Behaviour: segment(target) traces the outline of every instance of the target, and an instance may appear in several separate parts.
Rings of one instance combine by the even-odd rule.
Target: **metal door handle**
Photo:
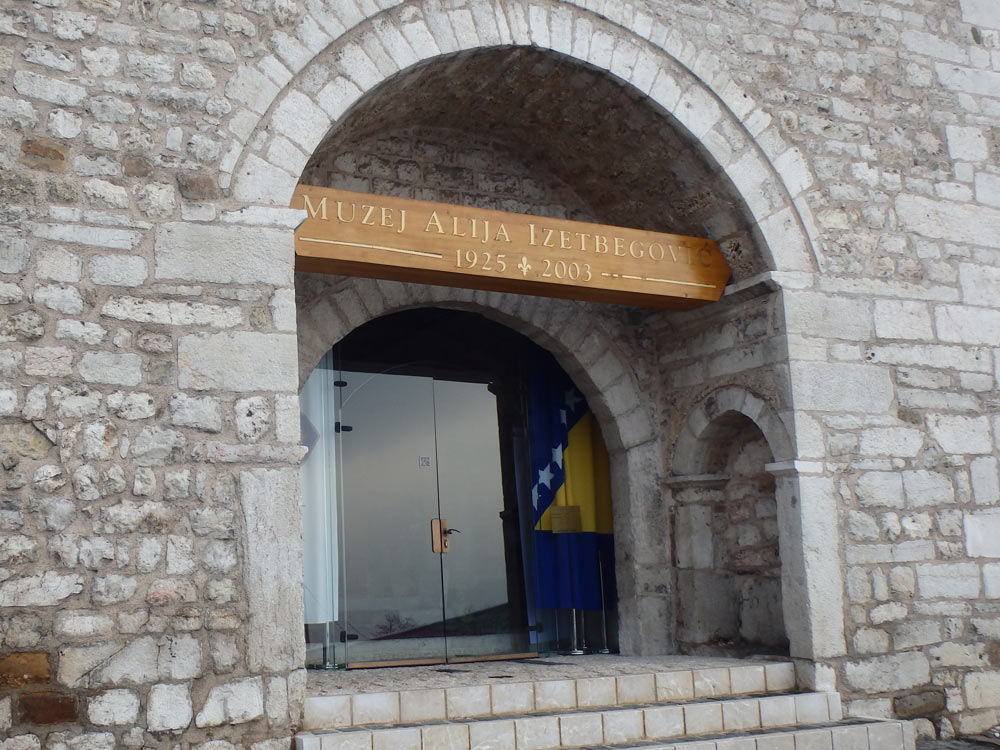
[[[446,535],[450,535],[454,533],[461,533],[461,531],[457,529],[451,528],[447,528],[442,532]]]

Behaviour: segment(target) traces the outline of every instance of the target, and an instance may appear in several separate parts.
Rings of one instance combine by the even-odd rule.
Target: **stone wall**
[[[468,297],[514,321],[520,308],[545,320],[552,347],[580,355],[592,394],[628,451],[619,477],[677,473],[715,394],[744,389],[731,408],[754,413],[773,454],[782,552],[786,626],[806,682],[839,686],[853,711],[943,717],[942,730],[978,731],[1000,720],[1000,493],[996,391],[1000,276],[1000,17],[992,0],[777,0],[744,4],[653,2],[391,2],[252,0],[223,4],[47,0],[0,7],[0,375],[0,435],[4,489],[0,498],[0,725],[4,748],[150,746],[216,741],[282,747],[298,716],[304,682],[297,577],[297,373],[291,234],[299,215],[284,207],[312,152],[335,120],[398,71],[437,55],[504,44],[535,45],[605,70],[675,118],[712,158],[735,213],[750,217],[766,278],[749,279],[716,310],[682,315],[618,310],[573,321],[563,313],[590,307],[528,306],[489,294]],[[669,643],[672,592],[657,569],[665,554],[649,524],[664,518],[662,492],[641,491],[623,532],[648,554],[625,577],[646,612],[632,642]],[[437,294],[358,284],[336,315],[350,327],[397,299],[430,305]],[[656,344],[651,355],[627,364],[592,347],[583,320],[614,336],[613,322]],[[591,186],[615,181],[615,172],[603,169]],[[636,381],[652,403],[633,404]],[[607,143],[591,143],[597,161]]]

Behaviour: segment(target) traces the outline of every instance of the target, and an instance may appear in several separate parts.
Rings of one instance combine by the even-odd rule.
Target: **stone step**
[[[787,693],[795,689],[794,667],[789,661],[704,668],[679,668],[662,671],[553,680],[515,681],[429,689],[371,692],[306,697],[303,728],[328,730],[377,725],[410,724],[435,721],[449,721],[572,710],[642,705],[725,697]]]
[[[545,748],[573,748],[623,744],[631,742],[665,742],[675,744],[693,738],[799,727],[806,725],[826,725],[843,719],[838,693],[800,693],[705,699],[693,702],[616,706],[596,710],[582,709],[498,718],[494,717],[434,722],[413,722],[408,725],[365,727],[299,733],[296,738],[298,750],[539,750]]]
[[[873,720],[834,724],[795,729],[742,733],[738,736],[718,737],[706,737],[676,742],[645,742],[640,744],[588,746],[587,750],[915,750],[915,735],[909,721]]]

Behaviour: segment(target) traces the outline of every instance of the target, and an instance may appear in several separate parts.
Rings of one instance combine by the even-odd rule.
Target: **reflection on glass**
[[[431,550],[430,520],[438,517],[437,484],[435,465],[433,380],[420,376],[342,372],[341,441],[342,482],[344,503],[346,607],[344,624],[351,662],[444,656],[442,617],[440,557]],[[406,644],[379,643],[396,639],[408,639]]]
[[[338,605],[337,500],[334,430],[334,374],[331,368],[331,355],[327,354],[309,377],[300,394],[302,442],[309,449],[300,469],[302,493],[300,498],[303,529],[304,599],[307,642],[307,664],[330,666],[334,663],[333,645],[331,631],[339,617]]]
[[[516,529],[516,511],[509,519],[516,531],[505,536],[502,515],[504,504],[496,398],[484,383],[448,381],[419,376],[332,370],[329,354],[308,379],[301,393],[304,443],[310,448],[302,467],[308,664],[322,666],[418,659],[428,661],[523,652],[529,648],[523,615],[513,616],[511,602],[523,596],[520,552]],[[440,518],[452,531],[449,551],[441,555],[432,549],[431,520]]]
[[[451,551],[443,557],[445,609],[449,656],[464,656],[523,651],[525,646],[509,635],[517,624],[511,622],[508,589],[508,574],[501,515],[504,508],[499,449],[496,399],[485,384],[447,381],[434,381],[437,430],[439,495],[442,517],[447,518],[449,526],[461,532],[451,537]]]

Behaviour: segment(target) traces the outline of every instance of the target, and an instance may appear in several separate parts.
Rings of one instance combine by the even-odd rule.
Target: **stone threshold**
[[[436,679],[437,686],[414,689],[364,691],[326,695],[308,695],[305,702],[304,729],[346,729],[357,727],[450,721],[578,710],[606,709],[621,706],[638,706],[715,698],[787,693],[795,689],[794,666],[788,662],[752,662],[736,660],[622,660],[604,659],[593,668],[579,670],[573,662],[563,661],[550,670],[548,662],[533,665],[546,667],[540,672],[521,664],[510,666],[508,674],[493,674],[483,669],[458,674],[458,685]],[[382,682],[375,686],[365,682],[357,686],[384,687],[393,684]],[[477,684],[468,684],[470,674],[478,677]]]
[[[399,691],[432,688],[445,688],[506,682],[526,682],[546,680],[561,680],[701,669],[790,664],[789,658],[782,656],[755,656],[746,658],[673,655],[644,657],[594,654],[544,656],[528,659],[415,666],[338,670],[308,670],[307,696],[347,695],[364,692]]]

